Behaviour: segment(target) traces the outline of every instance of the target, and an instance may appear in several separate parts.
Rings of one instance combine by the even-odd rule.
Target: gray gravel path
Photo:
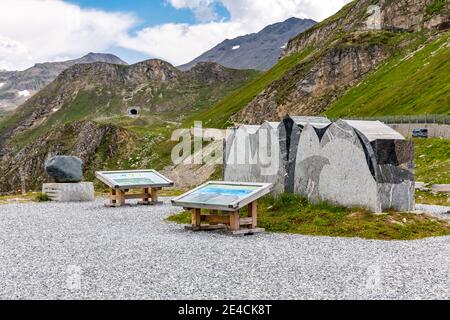
[[[446,206],[431,205],[417,204],[416,205],[416,211],[426,213],[442,219],[450,219],[450,207]]]
[[[381,299],[450,299],[450,237],[435,238],[406,242],[391,242],[293,235],[267,234],[237,238],[215,233],[197,233],[185,232],[182,226],[164,221],[166,216],[179,210],[167,204],[160,207],[131,207],[115,209],[104,208],[100,200],[94,203],[74,204],[45,203],[16,204],[0,206],[0,299],[30,298],[35,299],[142,299]]]

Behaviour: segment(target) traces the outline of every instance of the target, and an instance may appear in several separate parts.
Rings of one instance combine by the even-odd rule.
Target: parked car
[[[415,138],[428,138],[428,129],[424,128],[416,128],[418,129],[414,129],[413,132],[412,136]]]

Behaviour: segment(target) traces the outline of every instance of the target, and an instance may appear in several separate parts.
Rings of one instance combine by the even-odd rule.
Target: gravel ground
[[[430,215],[443,219],[450,219],[450,207],[446,206],[431,205],[417,204],[416,205],[416,211],[423,212],[424,212]]]
[[[199,233],[185,232],[182,226],[164,221],[164,217],[179,211],[168,204],[158,207],[129,207],[113,209],[104,208],[102,200],[93,203],[73,204],[44,203],[15,204],[0,206],[0,299],[7,299],[201,299],[450,299],[450,237],[433,238],[417,241],[393,242],[277,234],[263,234],[245,237],[233,237],[218,233]]]

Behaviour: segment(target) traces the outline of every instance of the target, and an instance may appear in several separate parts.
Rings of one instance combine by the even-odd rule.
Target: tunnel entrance
[[[133,117],[139,117],[140,115],[140,111],[141,111],[139,107],[131,107],[127,109],[127,112],[128,116]]]

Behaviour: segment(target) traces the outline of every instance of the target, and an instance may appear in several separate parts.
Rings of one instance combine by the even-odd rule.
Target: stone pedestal
[[[92,182],[81,182],[79,183],[49,183],[43,184],[42,192],[48,195],[48,196],[52,201],[63,202],[77,202],[94,201],[95,199],[94,186]]]

